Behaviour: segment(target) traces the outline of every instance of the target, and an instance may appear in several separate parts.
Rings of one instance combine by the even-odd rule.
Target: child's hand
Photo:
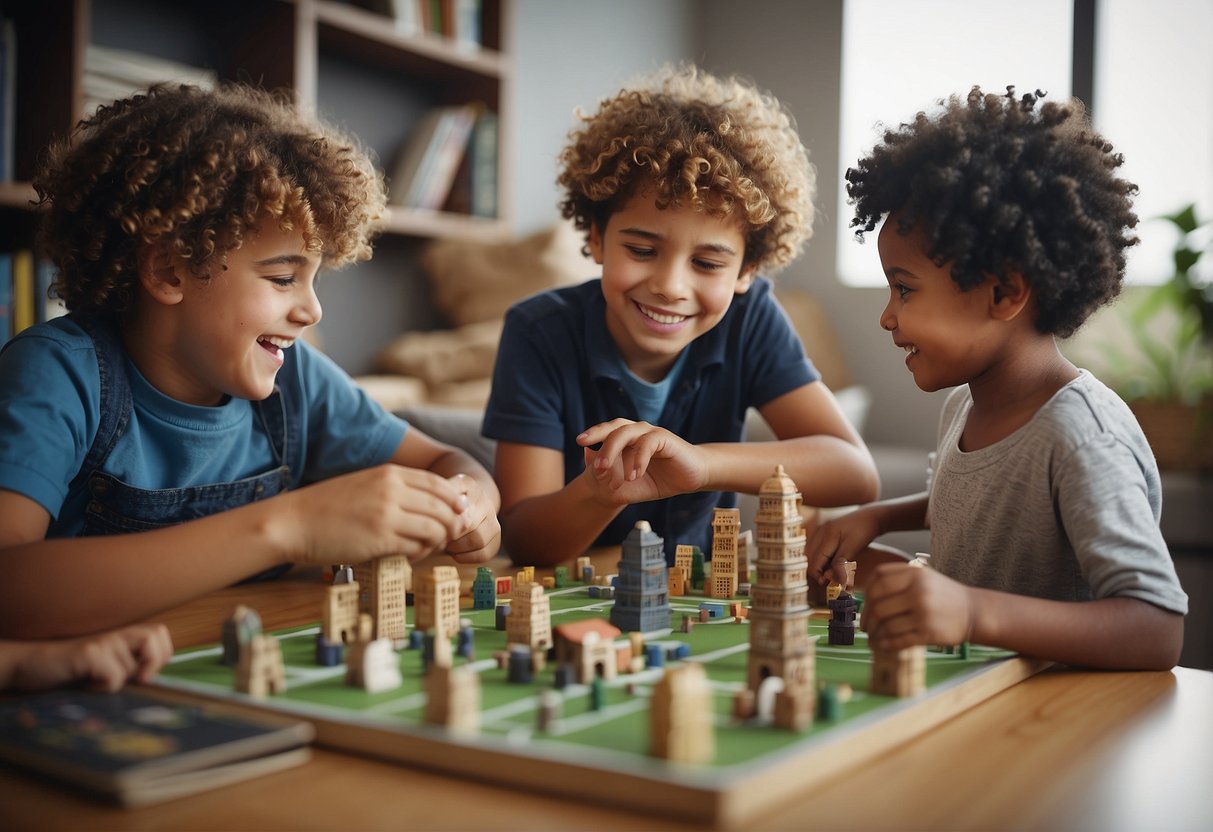
[[[149,625],[134,625],[100,634],[73,639],[4,643],[3,651],[15,653],[16,659],[9,675],[9,684],[13,689],[40,690],[80,682],[95,690],[117,691],[130,679],[146,684],[171,657],[173,649],[167,628],[161,624]]]
[[[869,546],[880,532],[874,514],[861,508],[821,524],[813,532],[807,541],[805,550],[808,563],[808,578],[824,585],[831,581],[846,584],[847,580],[845,561],[855,561],[859,553]]]
[[[607,505],[623,505],[665,498],[673,495],[697,491],[707,482],[708,476],[703,456],[697,448],[665,429],[644,422],[617,419],[590,427],[576,439],[585,449],[586,474],[596,495]],[[601,447],[596,452],[590,447],[600,443]]]
[[[449,479],[455,487],[468,498],[469,505],[464,516],[469,531],[462,536],[449,542],[445,551],[460,563],[480,563],[491,559],[499,550],[501,542],[501,528],[493,505],[477,481],[473,478],[464,474],[458,474]]]
[[[973,629],[975,610],[970,588],[931,569],[905,564],[885,564],[876,568],[866,586],[861,621],[863,629],[867,632],[871,648],[890,651],[916,645],[954,645],[969,640]]]
[[[403,554],[411,560],[420,559],[469,533],[486,519],[482,514],[474,527],[469,521],[470,499],[455,483],[431,472],[389,463],[326,480],[280,497],[291,509],[284,525],[289,536],[286,544],[290,561],[315,565],[359,562],[388,555]]]

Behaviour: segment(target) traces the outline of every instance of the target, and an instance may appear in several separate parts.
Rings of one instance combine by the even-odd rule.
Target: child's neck
[[[1029,422],[1036,412],[1049,401],[1056,392],[1079,376],[1079,370],[1061,354],[1052,338],[1048,336],[1032,349],[1018,351],[992,367],[979,378],[971,380],[969,384],[973,402],[961,439],[961,450],[968,452],[988,446],[1007,437]]]

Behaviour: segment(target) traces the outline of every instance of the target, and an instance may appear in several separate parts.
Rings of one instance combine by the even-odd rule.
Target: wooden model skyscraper
[[[804,552],[806,536],[800,511],[801,496],[792,480],[785,474],[782,466],[777,466],[774,475],[763,483],[759,493],[759,508],[755,518],[757,545],[756,582],[753,587],[749,617],[751,624],[747,679],[747,689],[756,692],[763,681],[770,676],[782,677],[785,686],[812,686],[815,681],[815,645],[809,635],[810,608],[808,603],[807,560]]]
[[[406,594],[411,588],[411,567],[405,555],[393,555],[354,565],[354,578],[361,590],[359,594],[361,611],[370,613],[373,624],[372,637],[401,640],[407,637],[406,604]]]
[[[459,599],[460,581],[457,569],[449,565],[440,565],[434,567],[430,573],[422,575],[415,592],[414,627],[420,631],[437,630],[448,639],[459,631]]]
[[[711,580],[709,596],[715,598],[732,598],[737,594],[738,584],[738,542],[740,522],[740,510],[736,508],[715,508],[713,516],[712,559]]]
[[[653,532],[649,523],[642,520],[637,522],[622,543],[614,603],[610,615],[610,623],[624,632],[646,632],[670,627],[671,618],[665,560],[662,537]]]
[[[515,584],[510,600],[510,612],[506,618],[507,644],[524,644],[535,650],[545,650],[552,645],[550,599],[545,595],[543,586],[538,583],[531,582]]]

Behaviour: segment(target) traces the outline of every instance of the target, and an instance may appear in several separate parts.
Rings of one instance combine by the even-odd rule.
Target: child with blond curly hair
[[[564,562],[594,545],[618,544],[641,518],[665,539],[668,561],[676,544],[693,544],[708,552],[713,508],[736,505],[736,491],[755,493],[780,463],[811,505],[832,506],[873,499],[879,486],[870,453],[815,370],[764,276],[791,262],[812,232],[815,174],[789,114],[774,97],[742,80],[715,76],[689,67],[666,68],[605,100],[572,134],[561,156],[564,216],[586,235],[587,251],[602,268],[602,278],[535,296],[513,306],[506,319],[482,433],[498,441],[495,474],[501,491],[504,546],[517,562],[540,564]],[[775,442],[740,444],[747,408],[756,407],[778,438]]]
[[[185,85],[164,85],[98,110],[69,141],[54,145],[34,182],[44,214],[39,246],[58,266],[57,290],[69,314],[23,331],[0,352],[0,546],[8,564],[0,590],[0,635],[23,637],[65,636],[114,628],[247,577],[296,564],[350,563],[393,553],[418,558],[438,549],[466,562],[488,559],[499,547],[498,492],[489,474],[467,455],[428,437],[378,407],[336,366],[302,339],[322,315],[315,290],[318,271],[370,258],[370,235],[385,203],[383,182],[357,140],[300,114],[285,98],[237,84],[206,91]]]
[[[1138,188],[1116,174],[1124,159],[1088,122],[1081,101],[1045,101],[1042,93],[986,93],[976,87],[892,130],[847,173],[859,237],[880,227],[877,243],[890,294],[878,321],[904,355],[906,368],[923,391],[949,390],[943,407],[936,451],[923,493],[867,505],[820,526],[806,544],[811,579],[845,579],[847,561],[855,561],[865,597],[862,620],[873,649],[973,641],[1068,664],[1117,669],[1169,669],[1179,659],[1187,601],[1160,530],[1161,483],[1150,447],[1127,405],[1088,371],[1077,368],[1060,352],[1056,340],[1073,334],[1092,312],[1119,294],[1136,218],[1131,201]],[[911,568],[903,555],[870,544],[886,531],[931,529],[930,569]]]

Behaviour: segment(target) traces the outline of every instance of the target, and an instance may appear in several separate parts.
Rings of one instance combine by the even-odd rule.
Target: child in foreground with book
[[[125,624],[253,575],[299,563],[327,566],[398,553],[415,559],[440,550],[468,563],[486,560],[499,548],[498,492],[489,474],[466,453],[435,441],[380,408],[302,336],[322,317],[315,286],[318,269],[370,259],[370,235],[385,203],[383,182],[356,140],[301,114],[283,98],[238,84],[214,89],[164,85],[101,109],[83,123],[72,142],[53,146],[35,182],[44,214],[39,243],[60,271],[55,288],[70,314],[23,331],[0,352],[0,545],[7,567],[0,589],[0,635],[37,638],[95,632]]]
[[[31,691],[82,683],[89,688],[111,692],[118,690],[128,681],[148,683],[171,658],[173,650],[168,630],[163,624],[138,624],[95,635],[69,639],[52,639],[36,641],[18,641],[0,640],[0,691],[18,690]]]
[[[498,440],[495,472],[502,495],[505,547],[516,562],[549,565],[569,560],[593,545],[617,545],[642,518],[664,538],[669,562],[677,544],[694,544],[709,553],[712,509],[736,505],[736,491],[755,493],[780,463],[811,505],[832,506],[870,500],[879,492],[875,466],[863,442],[815,370],[762,273],[788,265],[811,234],[815,175],[789,114],[775,98],[736,78],[719,78],[688,67],[664,70],[608,99],[575,131],[561,156],[564,216],[586,234],[588,251],[602,268],[602,278],[539,295],[516,304],[507,314],[483,428],[483,435]],[[742,444],[746,411],[757,407],[778,441]]]
[[[890,294],[879,321],[905,355],[906,367],[924,392],[955,388],[946,396],[926,491],[914,496],[869,504],[819,527],[808,541],[809,575],[821,582],[845,579],[844,561],[856,560],[865,596],[862,619],[873,650],[970,641],[1074,665],[1124,669],[1170,669],[1179,659],[1187,601],[1160,530],[1161,486],[1155,459],[1126,403],[1088,372],[1071,365],[1056,345],[1120,292],[1135,217],[1131,200],[1137,186],[1115,176],[1123,158],[1089,126],[1080,102],[1041,102],[1044,93],[992,95],[975,88],[965,97],[950,97],[940,112],[894,129],[847,174],[859,237],[881,225],[877,243]],[[930,528],[930,569],[917,569],[870,544],[881,533]]]

